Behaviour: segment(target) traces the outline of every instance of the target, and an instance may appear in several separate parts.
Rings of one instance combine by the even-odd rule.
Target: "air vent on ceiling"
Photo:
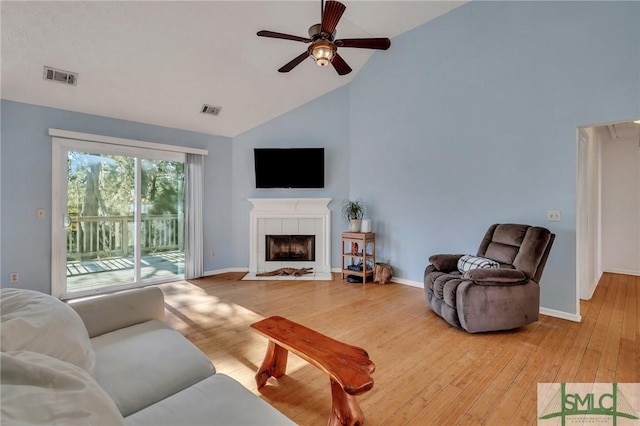
[[[203,108],[202,106],[201,111],[203,113],[210,114],[215,116],[219,115],[222,109],[222,107],[218,106],[214,106],[206,104],[203,104]]]
[[[77,85],[78,74],[71,72],[57,69],[46,66],[44,66],[43,76],[45,80],[53,81],[75,86]]]

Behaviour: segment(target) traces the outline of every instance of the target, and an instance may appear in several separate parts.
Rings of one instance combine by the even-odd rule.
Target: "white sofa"
[[[28,290],[2,289],[0,293],[1,324],[0,328],[1,382],[0,423],[4,425],[18,424],[97,425],[243,425],[293,425],[292,421],[230,377],[217,373],[209,359],[183,336],[164,323],[164,298],[160,288],[150,287],[67,304],[51,296]]]

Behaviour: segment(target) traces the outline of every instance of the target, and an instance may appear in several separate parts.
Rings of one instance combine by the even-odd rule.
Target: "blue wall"
[[[439,252],[475,252],[486,228],[495,222],[519,222],[547,226],[558,235],[542,281],[542,307],[576,314],[575,234],[576,230],[576,126],[640,117],[640,2],[471,2],[396,38],[390,50],[376,53],[351,83],[232,139],[2,101],[2,172],[2,282],[15,270],[21,271],[21,285],[49,292],[50,223],[35,220],[36,207],[50,207],[51,149],[46,129],[50,127],[135,139],[169,143],[208,149],[205,218],[205,270],[248,266],[249,197],[332,197],[332,267],[340,267],[339,233],[345,228],[338,213],[343,198],[364,199],[378,237],[378,259],[391,259],[396,277],[419,284],[429,255]],[[253,147],[322,147],[326,149],[326,188],[321,190],[256,190],[253,178]],[[562,209],[562,222],[545,222],[547,209]],[[214,260],[207,254],[216,251]]]
[[[2,208],[0,220],[2,286],[9,286],[8,274],[15,271],[20,273],[20,281],[16,286],[50,293],[51,271],[51,139],[48,133],[48,128],[54,128],[117,137],[206,149],[210,152],[205,161],[205,220],[204,251],[205,270],[221,269],[231,264],[231,257],[226,250],[231,244],[231,232],[228,225],[231,220],[229,205],[231,195],[229,183],[231,176],[231,138],[222,137],[66,111],[3,100],[1,107],[1,204]],[[36,219],[36,208],[46,208],[47,219]],[[216,250],[216,257],[211,259],[209,252]]]
[[[390,51],[374,56],[350,86],[351,152],[350,196],[362,198],[375,207],[371,212],[380,240],[380,258],[391,258],[395,276],[420,282],[429,254],[459,252],[475,253],[487,226],[500,222],[526,223],[548,227],[558,235],[542,280],[542,307],[576,314],[576,126],[640,117],[640,4],[631,2],[471,2],[393,40]],[[561,209],[562,222],[546,222],[546,210]],[[356,173],[355,159],[370,166]]]
[[[233,139],[233,221],[234,259],[241,266],[248,264],[248,197],[332,196],[334,213],[339,213],[339,201],[347,197],[364,199],[378,239],[378,259],[392,261],[395,276],[419,285],[429,255],[440,252],[475,252],[488,225],[499,222],[525,223],[549,227],[557,236],[542,282],[542,307],[576,314],[575,234],[576,230],[576,126],[638,118],[640,109],[640,3],[624,2],[471,2],[393,40],[390,51],[376,53],[351,84]],[[305,146],[310,139],[330,148],[327,163],[341,161],[339,167],[327,175],[340,182],[330,182],[326,191],[303,193],[288,191],[264,192],[253,189],[251,151],[254,146]],[[311,131],[315,119],[340,120],[336,132],[318,135]],[[340,266],[338,236],[345,226],[334,214],[332,267]],[[560,209],[564,219],[557,223],[546,222],[546,211]],[[331,156],[335,141],[341,157]],[[348,186],[343,173],[348,170]],[[347,145],[350,153],[342,156]]]
[[[292,111],[233,138],[233,180],[232,184],[233,256],[237,266],[246,268],[249,263],[249,212],[252,206],[246,198],[333,198],[329,206],[332,211],[332,268],[338,268],[340,264],[340,233],[346,229],[340,214],[341,202],[349,196],[349,97],[347,87],[341,87]],[[325,189],[256,189],[254,177],[253,148],[258,147],[280,148],[297,147],[325,147]]]

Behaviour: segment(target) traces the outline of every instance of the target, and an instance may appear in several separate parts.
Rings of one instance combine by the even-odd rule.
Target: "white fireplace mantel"
[[[266,272],[283,267],[313,267],[315,274],[301,276],[296,279],[312,279],[331,280],[331,211],[328,207],[331,198],[252,198],[247,200],[254,204],[250,214],[250,245],[249,273],[244,279],[266,279],[270,277],[256,277],[257,273]],[[316,238],[316,262],[265,262],[264,257],[265,233],[276,234],[300,233],[303,227],[306,233],[313,233]],[[297,277],[289,277],[290,280]]]

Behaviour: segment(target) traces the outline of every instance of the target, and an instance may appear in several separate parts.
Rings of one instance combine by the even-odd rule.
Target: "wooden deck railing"
[[[67,260],[83,260],[99,258],[133,256],[134,240],[134,221],[132,216],[71,216],[67,236]],[[150,253],[177,250],[182,250],[184,246],[184,223],[182,215],[174,214],[170,215],[142,215],[141,246],[143,253]]]

